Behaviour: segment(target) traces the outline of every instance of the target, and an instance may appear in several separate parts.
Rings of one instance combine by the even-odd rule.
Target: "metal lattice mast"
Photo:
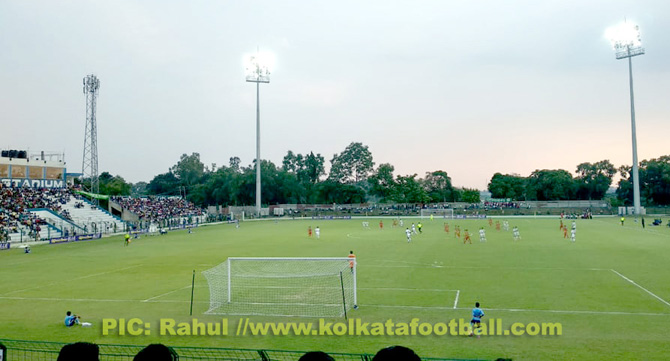
[[[96,112],[96,105],[100,81],[95,75],[88,75],[83,80],[83,91],[86,96],[86,121],[84,147],[83,156],[82,171],[84,179],[90,179],[90,187],[88,191],[95,194],[99,194],[97,135]],[[97,198],[93,198],[92,201],[95,205],[99,204]]]

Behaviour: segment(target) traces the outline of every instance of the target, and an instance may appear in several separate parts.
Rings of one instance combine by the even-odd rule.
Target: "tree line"
[[[355,141],[330,159],[330,171],[326,173],[324,156],[311,152],[303,154],[288,151],[279,166],[265,159],[261,161],[262,200],[264,204],[341,204],[370,202],[395,203],[480,202],[480,190],[454,187],[447,172],[443,170],[427,171],[422,178],[418,174],[406,175],[395,175],[393,165],[385,163],[376,166],[368,147]],[[127,183],[120,177],[105,172],[100,175],[100,193],[111,195],[162,195],[167,196],[180,195],[200,206],[217,205],[251,205],[255,203],[255,185],[256,169],[255,162],[243,167],[238,157],[231,157],[227,165],[203,164],[198,153],[182,155],[176,164],[165,173],[157,175],[149,182]],[[493,197],[518,201],[531,200],[549,201],[554,200],[599,200],[605,198],[616,174],[622,174],[612,203],[630,205],[632,201],[631,166],[622,166],[617,169],[608,159],[593,163],[582,163],[578,165],[574,176],[566,170],[536,170],[526,177],[515,174],[495,173],[487,186]],[[647,205],[670,205],[670,155],[640,162],[639,173],[643,203]]]

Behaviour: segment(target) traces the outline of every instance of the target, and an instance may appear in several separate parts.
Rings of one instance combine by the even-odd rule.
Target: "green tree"
[[[527,198],[530,200],[566,200],[575,199],[576,191],[576,184],[570,173],[564,170],[537,170],[532,173],[528,179],[527,190]]]
[[[287,155],[284,156],[282,163],[282,169],[288,172],[296,173],[299,169],[299,167],[297,157],[293,152],[294,151],[289,150],[287,154]]]
[[[229,165],[232,171],[233,170],[235,172],[239,172],[240,170],[240,164],[241,162],[239,157],[235,156],[234,157],[230,157],[229,161]]]
[[[392,200],[398,203],[425,203],[429,201],[429,198],[421,184],[416,178],[417,174],[405,176],[397,176],[391,195]]]
[[[200,161],[200,157],[199,153],[192,153],[191,155],[183,154],[177,164],[170,168],[170,172],[174,174],[183,186],[189,187],[200,183],[201,179],[205,172],[205,165]]]
[[[644,169],[641,173],[641,182],[642,188],[641,192],[648,203],[659,205],[666,205],[670,204],[670,155],[665,155],[658,158],[649,160],[650,161],[644,160],[641,164],[641,169]]]
[[[131,195],[131,184],[127,183],[121,176],[113,176],[108,172],[104,172],[99,175],[99,190],[100,194],[115,196],[122,195]]]
[[[462,202],[473,203],[479,203],[480,201],[480,193],[478,189],[463,188],[462,191],[461,200]]]
[[[363,203],[365,200],[365,192],[360,188],[354,185],[338,183],[332,180],[326,180],[326,181],[319,183],[316,188],[317,194],[317,203],[338,203],[342,204]]]
[[[577,184],[577,197],[580,199],[602,199],[612,183],[612,178],[616,173],[616,169],[609,160],[604,160],[596,163],[582,163],[577,166],[577,172],[578,176],[575,180]]]
[[[629,206],[633,204],[633,198],[632,175],[632,167],[624,165],[618,168],[621,178],[618,183],[618,186],[616,192],[617,198],[625,205]]]
[[[149,194],[154,195],[177,195],[181,192],[179,190],[180,184],[179,180],[171,171],[166,173],[157,175],[151,180],[147,186],[147,190]]]
[[[665,155],[658,158],[647,160],[643,160],[639,165],[640,195],[642,204],[651,205],[670,205],[670,156]],[[633,205],[632,166],[621,166],[619,169],[621,176],[616,193],[618,199],[627,205]]]
[[[335,154],[332,159],[329,179],[341,183],[357,183],[361,181],[365,181],[373,170],[374,164],[372,155],[367,146],[361,143],[353,142],[340,154]]]
[[[445,202],[454,200],[453,188],[451,180],[446,171],[439,171],[427,172],[423,182],[424,188],[429,198],[429,202]]]
[[[141,181],[136,183],[132,184],[131,191],[131,195],[134,197],[139,197],[147,195],[148,190],[147,189],[148,183],[146,182]]]
[[[373,173],[368,179],[371,188],[370,192],[372,195],[380,197],[382,201],[386,201],[391,197],[395,183],[393,172],[394,172],[394,168],[390,163],[385,163],[379,165]]]
[[[313,152],[309,152],[311,153],[304,158],[304,166],[302,167],[306,180],[313,184],[317,183],[321,176],[325,175],[325,169],[324,167],[325,161],[324,157],[317,153],[316,156]]]
[[[495,173],[488,185],[488,189],[491,193],[493,198],[501,198],[517,200],[524,200],[525,198],[526,178],[516,175],[510,175],[508,174],[504,175],[500,173]]]

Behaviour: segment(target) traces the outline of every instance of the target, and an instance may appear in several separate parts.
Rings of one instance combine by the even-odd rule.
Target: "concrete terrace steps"
[[[62,206],[62,210],[67,210],[75,224],[91,232],[92,223],[95,223],[99,227],[106,227],[102,231],[105,233],[114,232],[114,225],[115,223],[117,232],[124,230],[124,223],[118,219],[98,208],[92,208],[91,204],[85,201],[72,197],[67,203]],[[83,201],[84,207],[79,208],[75,207],[75,204]]]

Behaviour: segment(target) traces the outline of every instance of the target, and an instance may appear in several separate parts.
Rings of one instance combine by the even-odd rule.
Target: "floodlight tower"
[[[640,189],[638,163],[637,149],[636,130],[633,83],[632,62],[632,57],[645,54],[645,49],[641,46],[640,27],[627,21],[617,26],[607,29],[606,34],[615,50],[616,59],[628,59],[629,71],[630,100],[631,116],[632,142],[633,163],[632,167],[634,206],[635,216],[637,217],[641,214],[640,195]]]
[[[90,178],[90,187],[88,191],[95,194],[99,193],[98,164],[97,139],[96,109],[96,105],[100,81],[96,76],[91,74],[87,76],[83,79],[83,92],[86,96],[86,121],[84,147],[82,168],[83,178]],[[98,198],[92,197],[92,202],[98,206]]]
[[[259,95],[260,83],[270,83],[270,73],[274,60],[274,56],[270,53],[264,52],[262,53],[257,51],[257,53],[245,56],[245,65],[246,81],[256,83],[257,87],[256,126],[257,133],[256,146],[256,214],[259,218],[261,214],[261,166],[260,143],[260,97]]]

